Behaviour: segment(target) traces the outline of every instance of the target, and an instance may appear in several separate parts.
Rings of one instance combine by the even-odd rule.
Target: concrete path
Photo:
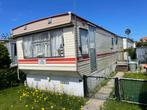
[[[89,100],[86,104],[83,109],[86,110],[100,110],[104,103],[109,97],[110,93],[111,93],[114,86],[114,79],[112,79],[103,87],[95,94],[94,98],[89,99]],[[119,72],[113,77],[117,77],[120,78],[125,74],[123,72]]]

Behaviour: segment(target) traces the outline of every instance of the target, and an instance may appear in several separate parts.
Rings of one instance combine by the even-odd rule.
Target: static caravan
[[[78,16],[72,13],[64,13],[66,14],[61,14],[37,20],[17,27],[12,30],[13,34],[13,38],[16,40],[18,57],[18,69],[24,71],[27,76],[26,81],[28,86],[30,87],[58,92],[63,92],[72,95],[80,96],[84,96],[84,92],[83,75],[95,75],[108,76],[111,72],[115,70],[116,65],[118,58],[118,53],[121,47],[118,46],[118,36],[111,32],[101,27]]]

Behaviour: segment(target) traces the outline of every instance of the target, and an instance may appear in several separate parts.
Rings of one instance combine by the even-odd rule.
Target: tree
[[[6,68],[10,67],[10,64],[11,62],[7,48],[1,43],[0,44],[0,68]]]

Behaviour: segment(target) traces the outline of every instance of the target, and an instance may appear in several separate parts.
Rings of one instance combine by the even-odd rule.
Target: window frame
[[[81,51],[81,57],[89,57],[89,38],[88,37],[89,37],[88,33],[88,29],[82,28],[80,26],[79,31],[79,36],[80,44],[79,46],[81,49],[80,53]],[[82,42],[80,30],[83,30],[87,32],[87,37],[88,43],[87,42],[88,49],[88,53],[87,54],[83,54],[82,46]],[[80,49],[79,48],[79,50],[80,50]]]

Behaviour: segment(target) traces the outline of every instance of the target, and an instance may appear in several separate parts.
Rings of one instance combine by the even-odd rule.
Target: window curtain
[[[25,36],[23,42],[24,40],[23,44],[24,52],[24,57],[31,58],[32,56],[32,36]]]
[[[59,29],[55,30],[48,32],[37,33],[32,35],[26,36],[24,37],[23,42],[24,51],[24,55],[26,58],[39,57],[50,57],[63,56],[64,51],[63,46],[63,31],[62,29]]]
[[[81,45],[82,54],[88,54],[88,31],[83,29],[80,29],[80,33]]]
[[[44,32],[44,33],[35,34],[33,38],[33,57],[50,57],[50,52],[49,39],[48,32]]]
[[[57,29],[59,30],[54,30],[50,32],[51,42],[51,52],[52,56],[55,56],[53,57],[58,56],[63,56],[62,52],[61,52],[63,49],[63,34],[62,29]]]

